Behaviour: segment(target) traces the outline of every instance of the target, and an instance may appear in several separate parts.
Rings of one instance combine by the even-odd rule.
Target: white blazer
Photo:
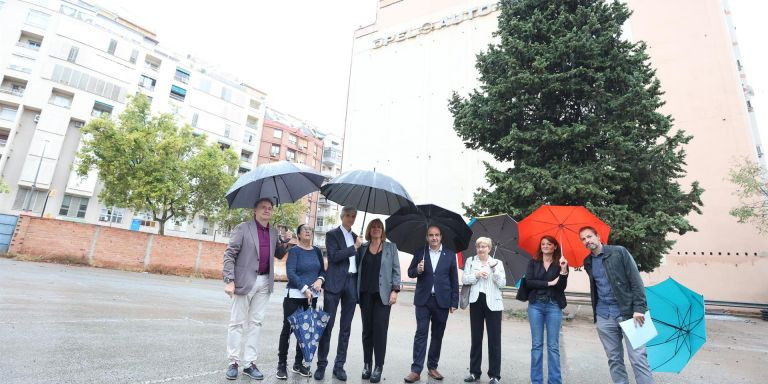
[[[502,311],[504,308],[502,293],[500,289],[506,285],[506,277],[504,267],[502,262],[496,259],[489,257],[489,263],[497,262],[495,267],[491,269],[491,275],[489,275],[489,280],[485,286],[486,290],[485,294],[488,307],[491,311]],[[468,285],[472,286],[470,291],[469,302],[473,303],[477,301],[480,291],[478,285],[479,280],[475,275],[481,268],[481,262],[475,255],[465,262],[462,283]]]

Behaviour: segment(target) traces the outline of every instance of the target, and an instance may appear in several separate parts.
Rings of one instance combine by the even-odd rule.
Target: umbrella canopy
[[[343,206],[351,206],[366,213],[383,214],[391,214],[404,207],[413,207],[414,205],[410,196],[402,185],[387,175],[375,171],[355,170],[343,173],[322,186],[321,192],[327,199]]]
[[[404,207],[386,219],[386,230],[387,238],[396,244],[399,250],[405,252],[413,254],[426,246],[426,238],[427,230],[430,225],[436,225],[441,229],[442,243],[445,247],[455,251],[460,252],[466,249],[472,236],[472,231],[459,214],[435,205],[428,204],[426,205],[418,205],[416,209],[409,207]]]
[[[557,206],[543,205],[518,223],[519,246],[532,255],[538,253],[541,237],[547,235],[554,237],[560,244],[561,253],[572,267],[581,267],[585,258],[590,252],[581,242],[578,231],[585,226],[590,226],[596,229],[602,241],[607,243],[610,232],[610,227],[583,206]]]
[[[302,351],[305,366],[311,362],[320,340],[330,318],[328,314],[310,307],[305,310],[300,308],[287,318],[290,325]]]
[[[312,192],[318,191],[324,180],[324,176],[311,167],[302,164],[279,161],[272,163],[260,165],[239,177],[226,194],[226,198],[230,208],[253,208],[256,202],[262,198],[271,198],[278,204],[282,202],[295,202],[300,198]]]
[[[706,341],[705,313],[704,300],[703,296],[689,289],[671,278],[645,289],[648,305],[654,325],[657,329],[658,335],[646,344],[648,360],[652,370],[658,372],[671,372],[680,373],[686,365]]]
[[[518,246],[518,224],[513,218],[506,214],[475,218],[470,221],[469,226],[473,233],[468,249],[463,252],[464,260],[475,255],[476,251],[474,244],[479,237],[489,237],[493,242],[493,248],[491,251],[491,256],[503,262],[508,284],[512,285],[524,275],[531,257],[529,253]]]

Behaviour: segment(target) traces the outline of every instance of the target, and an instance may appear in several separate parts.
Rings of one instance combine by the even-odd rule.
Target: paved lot
[[[15,261],[0,258],[0,383],[224,383],[226,325],[228,317],[228,300],[219,281],[183,278],[89,268]],[[655,374],[657,383],[765,383],[768,357],[768,322],[731,318],[709,318],[707,324],[709,341],[681,375]],[[564,323],[561,342],[564,383],[609,383],[607,364],[586,308],[580,308],[575,320]],[[392,315],[383,383],[401,383],[410,366],[412,340],[415,327],[410,293],[403,293]],[[503,360],[502,383],[528,383],[530,333],[527,321],[511,317],[503,322]],[[460,383],[468,368],[469,320],[466,310],[450,316],[439,369],[446,377],[445,383]],[[283,286],[279,285],[272,297],[261,339],[260,366],[268,376],[264,383],[283,382],[274,379],[276,364],[276,347],[282,318],[280,305]],[[351,383],[358,383],[362,364],[359,317],[355,317],[347,367]],[[315,380],[289,376],[288,383],[311,383]],[[510,306],[524,308],[518,302],[509,302]],[[237,382],[250,381],[242,376]]]

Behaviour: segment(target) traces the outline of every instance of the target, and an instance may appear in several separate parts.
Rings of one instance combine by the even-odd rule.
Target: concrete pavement
[[[25,383],[224,383],[226,325],[228,318],[228,300],[220,281],[0,259],[0,384]],[[656,383],[766,383],[765,364],[768,359],[768,321],[721,317],[707,319],[708,342],[681,374],[655,374]],[[590,308],[578,308],[576,320],[564,322],[561,338],[562,369],[565,383],[610,383],[607,361],[592,324]],[[392,313],[383,383],[400,383],[409,370],[415,322],[410,292],[403,292]],[[503,321],[502,383],[528,383],[530,335],[527,320],[511,317]],[[460,383],[466,374],[469,360],[469,319],[467,311],[459,311],[449,317],[439,369],[446,377],[445,383]],[[268,375],[264,383],[286,382],[275,380],[276,348],[282,319],[281,306],[284,285],[278,284],[271,299],[261,338],[261,354],[258,365]],[[362,365],[359,314],[354,319],[346,369],[351,383],[359,383]],[[316,383],[290,373],[288,383]],[[523,309],[525,304],[511,301],[508,306]],[[249,382],[249,378],[241,377],[236,383]],[[328,370],[325,382],[332,383]],[[330,358],[336,357],[334,344]]]

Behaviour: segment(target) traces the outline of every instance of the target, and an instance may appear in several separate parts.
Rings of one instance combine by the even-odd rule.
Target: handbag
[[[472,285],[468,284],[462,284],[459,297],[459,307],[462,309],[466,309],[469,305],[469,298]],[[475,258],[473,257],[466,261],[471,265],[471,261]]]
[[[517,290],[516,299],[520,301],[524,302],[528,301],[529,291],[529,290],[526,283],[525,276],[523,276],[520,281],[520,284]]]

